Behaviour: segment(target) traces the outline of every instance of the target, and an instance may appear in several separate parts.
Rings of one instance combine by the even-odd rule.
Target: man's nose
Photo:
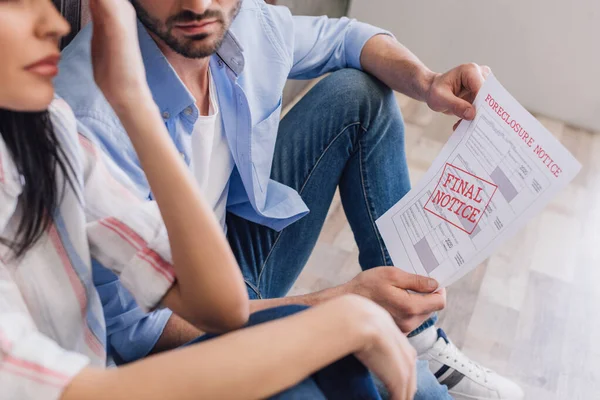
[[[215,1],[211,0],[189,0],[183,2],[183,9],[191,11],[197,14],[202,14],[208,10],[213,3]]]

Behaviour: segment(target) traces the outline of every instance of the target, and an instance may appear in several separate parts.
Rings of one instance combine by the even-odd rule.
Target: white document
[[[461,123],[421,181],[399,202],[376,222],[395,265],[408,272],[435,278],[443,288],[453,283],[475,268],[486,259],[506,240],[520,229],[578,174],[582,166],[545,128],[510,95],[494,76],[490,75],[477,97],[474,104],[478,112],[474,121]]]

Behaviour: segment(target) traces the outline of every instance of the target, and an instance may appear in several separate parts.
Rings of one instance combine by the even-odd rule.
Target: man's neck
[[[158,38],[151,34],[161,51],[167,59],[181,80],[196,100],[196,105],[201,115],[208,115],[210,106],[209,85],[209,67],[210,57],[195,59],[185,57],[174,51]]]

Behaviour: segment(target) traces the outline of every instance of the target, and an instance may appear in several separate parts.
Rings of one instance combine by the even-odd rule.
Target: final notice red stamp
[[[496,185],[465,170],[447,162],[437,185],[424,207],[425,210],[470,235],[474,233],[498,188]]]

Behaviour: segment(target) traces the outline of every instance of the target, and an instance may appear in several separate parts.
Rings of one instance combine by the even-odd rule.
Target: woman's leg
[[[319,371],[304,381],[272,398],[278,400],[315,399],[365,400],[369,399],[380,399],[369,371],[353,356],[348,356]],[[252,314],[246,327],[257,325],[289,316],[307,309],[309,307],[291,305],[266,310]],[[189,343],[188,345],[199,343],[213,339],[220,335],[207,334]],[[295,360],[289,360],[292,364]]]

